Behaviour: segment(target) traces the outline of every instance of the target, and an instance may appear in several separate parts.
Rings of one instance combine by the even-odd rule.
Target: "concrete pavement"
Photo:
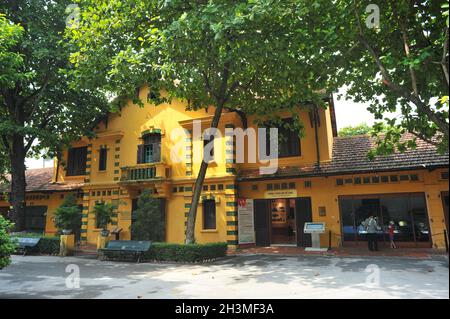
[[[163,264],[107,262],[83,257],[14,256],[12,265],[0,271],[0,298],[195,298],[254,298],[258,299],[273,298],[373,298],[449,298],[449,273],[447,258],[437,256],[430,259],[418,259],[398,257],[356,257],[310,256],[289,257],[249,255],[231,257],[209,264]],[[76,283],[79,269],[79,289]]]

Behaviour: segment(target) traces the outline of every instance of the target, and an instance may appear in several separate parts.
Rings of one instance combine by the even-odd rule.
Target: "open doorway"
[[[295,199],[277,199],[271,201],[271,232],[272,234],[271,243],[277,245],[297,245],[296,232],[296,222],[295,218],[296,214],[296,204]]]
[[[256,246],[265,247],[272,245],[295,245],[299,247],[311,247],[311,234],[304,234],[304,226],[305,222],[312,222],[311,198],[307,197],[302,198],[288,199],[258,199],[254,201],[254,216],[255,238]]]

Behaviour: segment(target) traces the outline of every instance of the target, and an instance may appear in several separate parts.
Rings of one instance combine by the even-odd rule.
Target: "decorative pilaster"
[[[86,244],[87,242],[88,219],[89,209],[90,193],[85,191],[83,194],[82,215],[82,223],[80,233],[81,233],[80,240],[81,244]]]
[[[90,183],[91,178],[91,174],[92,156],[92,144],[88,144],[87,147],[86,167],[84,183]]]
[[[121,139],[117,139],[116,141],[115,139],[114,150],[114,178],[113,176],[114,181],[119,181],[120,179],[120,153],[121,147],[120,149]]]
[[[189,130],[186,136],[185,141],[186,152],[185,153],[186,159],[185,157],[186,172],[186,176],[192,176],[193,174],[193,147],[192,132],[193,131]]]
[[[226,130],[225,137],[225,151],[226,171],[227,173],[235,175],[236,173],[236,142],[234,138],[234,134],[230,132],[227,132],[227,129],[233,129],[234,131],[235,126],[231,124],[226,124],[228,125],[225,125]]]
[[[189,215],[190,207],[191,209],[192,196],[192,192],[188,193],[190,194],[185,194],[184,199],[184,204],[185,208],[184,213],[184,227],[185,233],[186,235],[187,227],[187,220]]]
[[[227,241],[228,245],[234,248],[238,245],[238,223],[237,200],[236,196],[237,194],[237,186],[234,184],[228,184],[225,191],[226,203],[226,210],[227,232]]]

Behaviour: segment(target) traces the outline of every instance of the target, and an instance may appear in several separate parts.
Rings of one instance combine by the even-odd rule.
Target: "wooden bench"
[[[133,259],[137,259],[138,264],[142,255],[150,249],[151,243],[150,241],[114,240],[108,242],[105,248],[99,250],[99,260],[107,260],[109,256],[110,258],[114,259],[118,257],[121,261],[122,260],[132,257]]]
[[[28,252],[33,249],[36,248],[39,243],[41,238],[37,237],[36,238],[32,237],[11,237],[12,241],[16,242],[18,245],[18,251],[23,253],[23,256],[25,256],[27,252]]]

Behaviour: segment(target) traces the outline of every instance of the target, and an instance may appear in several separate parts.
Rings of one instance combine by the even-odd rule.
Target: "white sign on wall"
[[[254,203],[253,199],[238,199],[238,236],[239,244],[255,244],[254,216]]]

